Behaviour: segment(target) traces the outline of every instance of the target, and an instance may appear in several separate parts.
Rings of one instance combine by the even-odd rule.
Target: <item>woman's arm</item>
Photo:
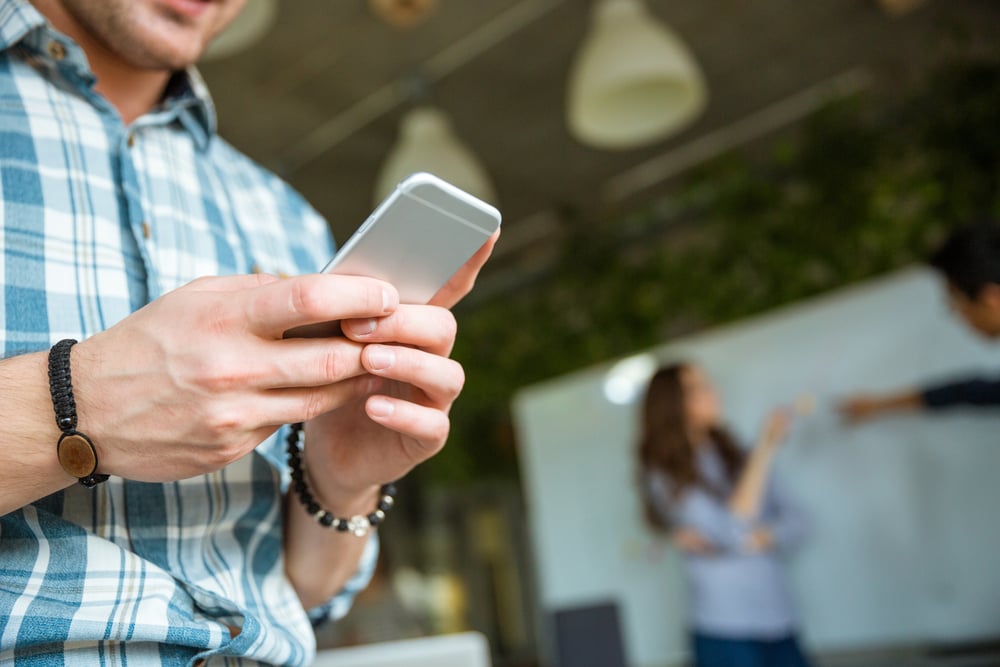
[[[779,410],[770,415],[757,445],[752,451],[733,492],[728,501],[728,508],[735,516],[748,521],[756,519],[760,515],[769,477],[778,447],[786,435],[790,419],[787,411]]]
[[[733,552],[742,550],[752,529],[750,522],[735,517],[721,501],[703,489],[696,487],[688,489],[674,497],[670,481],[662,472],[650,472],[647,477],[651,503],[657,512],[672,529],[672,536],[676,545],[687,553],[702,555],[719,552]]]

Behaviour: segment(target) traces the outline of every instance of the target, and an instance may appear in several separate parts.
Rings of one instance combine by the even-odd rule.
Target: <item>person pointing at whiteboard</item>
[[[809,664],[797,641],[797,620],[779,556],[801,543],[805,532],[804,516],[774,481],[772,467],[789,427],[790,412],[777,410],[768,419],[756,447],[747,454],[724,429],[718,394],[702,370],[693,364],[681,363],[659,369],[650,380],[643,407],[638,453],[647,517],[654,528],[668,531],[683,554],[692,595],[689,612],[695,667],[804,667]]]
[[[930,258],[930,265],[945,277],[949,303],[956,314],[976,333],[990,340],[1000,339],[1000,227],[994,224],[982,223],[956,230]],[[839,408],[844,418],[855,423],[896,413],[928,410],[933,411],[958,405],[1000,406],[1000,377],[968,377],[945,383],[915,388],[906,388],[886,394],[857,394],[842,401]]]

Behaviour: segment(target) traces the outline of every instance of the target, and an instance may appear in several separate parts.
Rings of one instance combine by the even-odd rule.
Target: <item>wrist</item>
[[[316,479],[314,474],[307,465],[303,465],[303,472],[304,478],[317,503],[328,511],[337,516],[344,516],[367,515],[379,501],[381,493],[379,485],[373,485],[359,489],[339,489],[330,484],[323,484]]]
[[[300,444],[303,428],[303,423],[291,424],[286,441],[287,447],[287,455],[292,483],[291,491],[305,510],[305,514],[316,520],[319,525],[341,532],[349,532],[358,537],[365,537],[386,518],[386,514],[393,505],[396,488],[394,484],[390,483],[379,486],[373,497],[370,492],[373,487],[365,486],[356,492],[331,494],[330,489],[326,491],[326,500],[330,500],[332,495],[336,497],[336,504],[357,509],[357,513],[343,514],[332,511],[317,498],[314,484],[304,463],[305,456]],[[366,505],[361,505],[365,500],[370,502]]]
[[[76,480],[65,473],[57,458],[56,444],[61,434],[55,424],[47,378],[47,352],[36,352],[11,357],[0,361],[0,385],[11,389],[0,404],[0,423],[3,427],[4,444],[0,448],[0,464],[5,474],[5,482],[0,490],[0,517],[75,484]]]
[[[60,464],[66,473],[78,479],[79,483],[89,488],[107,480],[109,476],[99,472],[100,462],[97,448],[89,436],[79,428],[76,400],[72,380],[72,349],[78,342],[74,339],[63,339],[51,347],[48,357],[48,374],[50,395],[56,424],[61,433],[56,445],[57,455]]]

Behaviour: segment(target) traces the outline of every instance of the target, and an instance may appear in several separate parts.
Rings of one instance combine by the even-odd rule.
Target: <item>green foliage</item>
[[[540,283],[458,314],[461,332],[455,354],[469,372],[465,391],[452,412],[453,428],[449,448],[420,472],[438,481],[457,482],[478,478],[517,475],[508,401],[519,387],[661,343],[680,333],[732,321],[919,261],[952,225],[1000,211],[1000,62],[963,62],[946,67],[906,100],[895,104],[870,96],[832,104],[763,155],[748,150],[728,155],[695,171],[663,202],[654,202],[649,210],[603,224],[579,223],[554,272]]]

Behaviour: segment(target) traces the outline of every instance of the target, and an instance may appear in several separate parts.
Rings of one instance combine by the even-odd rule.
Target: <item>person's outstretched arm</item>
[[[785,410],[778,410],[771,414],[756,445],[753,449],[728,502],[729,510],[740,519],[749,520],[757,518],[760,514],[772,466],[780,445],[786,435],[790,420],[790,414]]]
[[[839,404],[838,409],[844,419],[851,422],[861,422],[895,413],[910,412],[915,412],[924,408],[922,393],[917,390],[904,390],[899,392],[880,395],[871,395],[861,394],[848,397]]]
[[[901,413],[943,409],[959,405],[980,406],[993,406],[1000,405],[1000,380],[980,378],[974,378],[930,386],[922,389],[910,389],[879,395],[858,394],[844,399],[839,406],[840,413],[847,421],[860,422],[893,414]]]

